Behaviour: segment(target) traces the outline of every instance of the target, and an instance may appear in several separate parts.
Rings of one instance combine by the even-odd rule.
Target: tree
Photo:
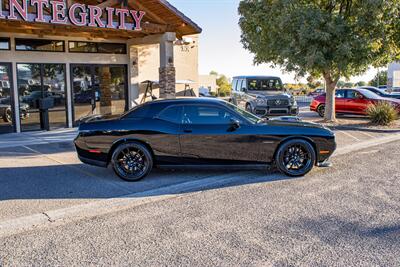
[[[307,82],[308,82],[307,84],[309,88],[314,89],[318,88],[322,86],[322,83],[314,77],[310,75],[307,78]]]
[[[240,20],[239,24],[242,31],[241,40],[245,48],[254,54],[254,64],[270,63],[274,66],[281,66],[285,71],[294,72],[300,77],[304,77],[307,73],[317,77],[324,77],[327,89],[327,95],[325,119],[329,121],[335,121],[335,89],[339,79],[363,74],[371,66],[382,66],[395,59],[400,58],[399,33],[400,0],[300,0],[241,0],[239,7]]]
[[[387,71],[380,71],[375,75],[374,79],[369,82],[369,85],[372,86],[386,85],[387,83],[388,78]]]
[[[226,76],[222,74],[223,75],[219,75],[216,82],[218,87],[218,92],[220,96],[225,96],[230,94],[231,88],[231,84]]]
[[[360,81],[356,83],[355,86],[360,87],[365,86],[368,84],[364,81]]]

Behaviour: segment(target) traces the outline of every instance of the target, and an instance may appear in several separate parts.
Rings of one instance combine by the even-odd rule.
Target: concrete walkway
[[[71,128],[67,129],[62,129],[50,131],[50,132],[46,131],[26,132],[22,133],[18,133],[4,134],[0,135],[0,149],[5,148],[19,146],[23,146],[36,144],[48,144],[53,143],[73,141],[77,134],[77,128]]]

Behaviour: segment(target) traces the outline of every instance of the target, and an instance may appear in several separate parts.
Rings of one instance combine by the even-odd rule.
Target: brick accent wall
[[[159,70],[159,78],[160,94],[160,98],[166,99],[175,98],[176,96],[176,87],[175,89],[176,83],[176,71],[174,66],[169,66],[165,67],[160,67]]]

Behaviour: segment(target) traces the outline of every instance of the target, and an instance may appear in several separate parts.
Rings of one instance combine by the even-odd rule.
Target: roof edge
[[[159,0],[159,2],[169,9],[176,13],[180,18],[192,26],[197,32],[197,34],[200,34],[202,32],[202,28],[192,20],[183,13],[180,11],[166,0]]]

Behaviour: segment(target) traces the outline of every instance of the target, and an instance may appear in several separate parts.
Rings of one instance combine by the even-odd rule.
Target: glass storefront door
[[[125,65],[71,65],[71,71],[73,88],[74,118],[75,122],[78,122],[81,118],[95,114],[110,114],[114,115],[121,114],[127,109],[127,103],[126,99],[127,89],[127,71]]]
[[[53,129],[66,127],[67,123],[66,108],[65,68],[65,65],[61,64],[17,64],[17,76],[19,101],[21,112],[21,127],[22,131],[41,130],[39,103],[39,99],[48,98],[52,99],[53,106],[49,110],[49,114],[50,128]]]
[[[13,106],[12,81],[11,68],[11,64],[7,63],[0,63],[0,133],[9,133],[14,131],[14,127],[13,122],[14,121]]]

